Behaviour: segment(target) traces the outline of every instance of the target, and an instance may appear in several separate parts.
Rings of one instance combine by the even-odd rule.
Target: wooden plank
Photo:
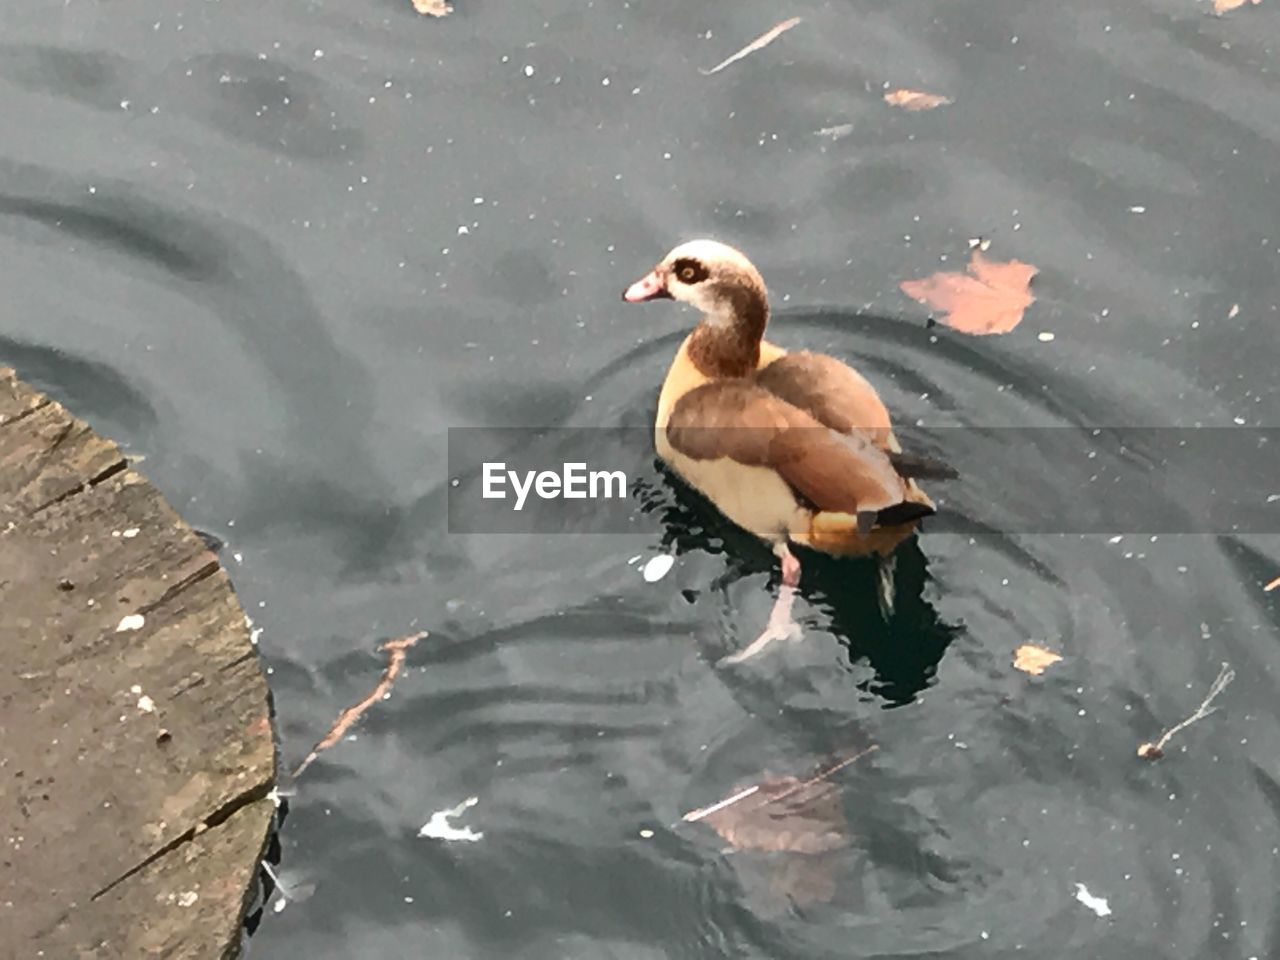
[[[20,419],[33,410],[50,402],[46,397],[17,378],[14,371],[10,368],[0,367],[0,428]]]
[[[232,956],[250,881],[270,827],[271,803],[262,803],[274,781],[276,762],[266,687],[241,609],[217,559],[109,441],[0,370],[0,527],[0,838],[6,882],[0,892],[0,943],[37,945],[49,956]],[[154,889],[170,884],[179,894],[196,889],[193,862],[220,871],[202,880],[199,910],[156,904]]]
[[[82,909],[75,924],[65,924],[47,937],[42,945],[47,957],[190,958],[194,960],[232,960],[239,954],[242,918],[251,901],[258,859],[265,851],[267,832],[262,825],[271,821],[275,809],[272,800],[262,798],[235,815],[199,834],[168,855],[157,860]],[[84,931],[123,931],[129,935],[123,940],[86,938]],[[246,856],[246,851],[255,851],[253,859]]]

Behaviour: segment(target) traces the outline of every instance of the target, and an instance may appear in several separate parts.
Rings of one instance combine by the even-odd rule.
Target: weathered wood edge
[[[0,865],[6,881],[0,892],[0,942],[30,955],[112,957],[235,957],[275,810],[269,794],[277,773],[269,694],[242,610],[216,557],[120,452],[59,405],[0,367]]]

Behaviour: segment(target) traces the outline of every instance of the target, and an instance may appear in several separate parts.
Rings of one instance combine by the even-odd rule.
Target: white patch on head
[[[754,273],[756,269],[742,252],[726,244],[710,239],[696,239],[677,246],[665,257],[663,262],[668,265],[681,258],[693,258],[701,261],[713,270],[716,263],[730,264]]]
[[[753,279],[763,288],[763,281],[757,269],[742,252],[733,247],[715,240],[705,238],[688,241],[674,248],[664,257],[660,266],[668,272],[667,291],[677,300],[691,304],[705,314],[708,321],[714,325],[733,323],[735,318],[725,311],[726,304],[721,298],[710,295],[713,287],[705,282],[692,284],[683,284],[670,268],[680,259],[689,258],[699,261],[710,271],[713,278],[723,271],[743,274]]]

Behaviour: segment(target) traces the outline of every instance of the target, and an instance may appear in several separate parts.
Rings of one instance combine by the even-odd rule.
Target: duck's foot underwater
[[[877,598],[881,613],[885,620],[890,620],[894,615],[896,596],[896,555],[891,555],[887,557],[878,556],[876,560],[877,566]]]
[[[784,542],[775,547],[774,551],[782,563],[782,583],[768,622],[763,632],[746,648],[721,660],[721,664],[737,664],[755,656],[776,640],[799,640],[802,636],[801,628],[791,614],[800,577],[800,563]]]

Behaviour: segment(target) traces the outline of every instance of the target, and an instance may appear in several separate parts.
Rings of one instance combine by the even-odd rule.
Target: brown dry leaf
[[[841,807],[838,788],[826,781],[808,785],[794,776],[764,778],[753,793],[739,801],[711,812],[703,818],[732,848],[739,850],[786,851],[813,854],[840,848],[848,844],[848,826]]]
[[[1013,664],[1015,668],[1033,675],[1041,675],[1051,665],[1062,660],[1062,656],[1032,644],[1025,644],[1016,649]]]
[[[900,287],[906,295],[942,313],[940,322],[966,333],[981,335],[1008,333],[1021,322],[1025,309],[1036,301],[1029,288],[1031,280],[1038,272],[1038,268],[1019,261],[997,262],[987,260],[978,249],[974,249],[967,273],[953,272],[938,272],[927,278],[901,282]]]
[[[1219,15],[1237,8],[1243,6],[1246,2],[1250,2],[1254,5],[1258,5],[1262,0],[1214,0],[1213,5],[1214,12]]]
[[[443,17],[453,12],[453,7],[445,0],[412,0],[414,8],[418,13],[435,17]]]
[[[849,827],[842,808],[839,790],[827,778],[878,748],[875,744],[823,770],[815,776],[803,781],[791,776],[777,777],[766,776],[758,783],[738,791],[711,806],[686,813],[682,819],[689,823],[704,819],[734,850],[784,851],[806,854],[815,854],[843,848],[849,841]]]
[[[911,90],[904,88],[900,88],[887,92],[884,96],[885,103],[910,111],[919,111],[931,109],[952,103],[950,98],[940,95]]]

